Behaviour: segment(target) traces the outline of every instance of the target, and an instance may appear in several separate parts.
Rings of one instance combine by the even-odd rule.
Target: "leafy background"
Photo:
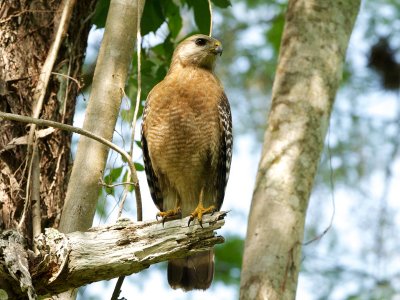
[[[304,242],[312,240],[303,247],[302,269],[299,280],[298,299],[400,299],[400,284],[399,187],[400,167],[399,163],[400,99],[400,2],[396,0],[364,0],[349,47],[342,84],[337,96],[326,143],[309,208]],[[255,174],[258,162],[284,23],[287,1],[281,0],[213,0],[214,35],[223,42],[224,52],[217,66],[217,73],[224,85],[232,106],[235,132],[235,145],[232,172],[223,209],[231,209],[226,225],[221,232],[227,241],[216,248],[216,263],[215,282],[211,290],[204,293],[183,294],[169,289],[166,282],[165,264],[160,264],[127,279],[120,297],[142,299],[154,294],[167,299],[205,299],[218,296],[222,299],[238,298],[240,270],[247,220]],[[210,17],[207,0],[147,0],[141,21],[142,43],[142,99],[139,113],[142,113],[144,101],[150,89],[166,75],[175,44],[190,34],[209,32]],[[109,0],[100,0],[92,20],[93,26],[90,37],[83,77],[87,88],[80,98],[75,123],[81,122],[87,97],[109,5]],[[137,89],[137,57],[133,55],[131,72],[113,141],[129,149],[129,140]],[[104,188],[100,193],[95,225],[113,222],[122,193],[121,188]],[[127,173],[126,166],[115,153],[110,153],[104,179],[109,184],[123,181]],[[145,219],[152,219],[156,212],[147,191],[140,150],[140,142],[136,141],[135,155],[143,189]],[[113,281],[95,284],[81,289],[79,295],[80,299],[98,299],[109,298],[113,289]],[[124,216],[135,216],[134,197],[131,192]],[[141,139],[137,131],[136,138]]]

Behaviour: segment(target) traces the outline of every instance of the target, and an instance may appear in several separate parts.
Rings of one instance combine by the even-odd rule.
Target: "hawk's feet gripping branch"
[[[177,217],[181,217],[181,209],[182,208],[178,207],[177,208],[165,211],[166,212],[161,211],[157,213],[156,218],[158,222],[158,217],[161,217],[162,223],[164,227],[164,224],[167,219],[173,219]]]
[[[213,205],[209,206],[211,207],[205,208],[203,207],[202,200],[191,214],[188,222],[188,226],[190,225],[191,221],[193,221],[196,217],[201,227],[203,228],[202,223],[202,219],[203,215],[209,213],[213,214],[216,210],[216,207]]]

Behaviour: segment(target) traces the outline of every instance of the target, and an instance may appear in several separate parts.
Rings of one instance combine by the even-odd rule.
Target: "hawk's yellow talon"
[[[161,211],[157,213],[156,218],[157,222],[158,221],[158,217],[161,217],[161,220],[163,225],[163,227],[166,220],[167,219],[173,219],[176,217],[180,217],[181,215],[181,209],[182,208],[178,207],[177,208],[165,211],[166,212]]]
[[[205,208],[203,207],[202,203],[199,203],[199,204],[196,208],[190,215],[189,221],[188,222],[188,226],[191,224],[189,223],[195,219],[196,217],[201,227],[203,228],[202,223],[202,219],[203,215],[209,213],[213,214],[214,213],[216,209],[214,205],[209,206],[211,207]]]

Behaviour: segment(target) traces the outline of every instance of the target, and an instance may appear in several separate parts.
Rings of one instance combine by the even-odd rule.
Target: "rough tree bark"
[[[34,98],[33,93],[37,85],[40,72],[58,27],[63,1],[17,0],[0,1],[0,111],[31,116]],[[53,72],[64,75],[51,75],[41,118],[71,124],[75,107],[75,99],[79,91],[79,85],[68,77],[79,78],[81,68],[87,43],[87,38],[90,27],[89,15],[93,12],[96,0],[79,1],[75,6],[68,32],[60,49]],[[0,125],[0,230],[16,227],[23,209],[26,193],[27,170],[24,165],[27,159],[27,145],[9,146],[9,142],[15,138],[26,135],[28,131],[25,124],[11,121],[1,120]],[[40,140],[38,144],[40,156],[40,188],[42,227],[57,227],[60,220],[60,215],[65,196],[70,166],[70,147],[71,133],[56,130]],[[31,238],[31,219],[28,215],[24,229],[25,237]]]
[[[342,76],[343,64],[348,43],[360,4],[360,0],[350,1],[324,0],[289,0],[278,65],[272,95],[272,103],[264,139],[263,150],[256,181],[249,219],[241,278],[240,299],[295,299],[298,275],[300,268],[300,258],[306,212],[314,178],[322,150],[336,91]]]

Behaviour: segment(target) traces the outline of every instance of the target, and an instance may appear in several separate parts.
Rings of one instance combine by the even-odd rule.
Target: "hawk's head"
[[[179,63],[185,66],[191,65],[212,70],[214,67],[216,56],[222,54],[222,46],[221,42],[216,39],[206,35],[198,34],[189,37],[184,40],[179,44],[175,50],[173,55],[172,64]]]

